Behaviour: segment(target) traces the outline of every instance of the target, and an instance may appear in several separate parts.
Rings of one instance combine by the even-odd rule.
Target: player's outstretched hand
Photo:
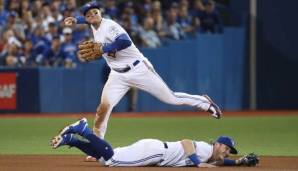
[[[77,23],[77,19],[73,17],[68,17],[64,19],[64,24],[69,27],[70,27],[76,24]]]
[[[244,156],[239,159],[238,160],[240,165],[247,166],[256,166],[259,162],[259,158],[256,154],[252,153],[248,154]]]
[[[199,167],[206,168],[213,168],[218,166],[216,166],[211,164],[205,163],[201,163],[197,166]]]

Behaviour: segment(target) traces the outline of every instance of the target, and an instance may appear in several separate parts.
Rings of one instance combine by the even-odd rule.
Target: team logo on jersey
[[[16,109],[16,92],[17,94],[16,87],[16,73],[0,73],[0,111],[1,109],[8,110],[12,110]]]
[[[116,58],[116,51],[112,52],[110,52],[106,55],[112,58]]]
[[[119,29],[115,26],[111,26],[109,30],[110,33],[114,36],[118,36],[120,33]]]

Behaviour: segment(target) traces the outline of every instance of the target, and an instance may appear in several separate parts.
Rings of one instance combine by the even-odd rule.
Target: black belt
[[[164,148],[167,149],[168,149],[168,146],[166,142],[164,142]]]
[[[114,71],[121,73],[125,73],[132,69],[130,66],[128,66],[124,68],[113,68]],[[135,61],[134,61],[132,65],[135,66],[139,64],[140,62],[141,61],[137,60]]]

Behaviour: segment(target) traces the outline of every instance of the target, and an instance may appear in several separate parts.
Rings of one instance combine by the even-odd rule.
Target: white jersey
[[[179,142],[169,142],[167,143],[168,147],[164,156],[164,157],[163,161],[158,165],[162,166],[170,166],[174,167],[185,166],[189,166],[193,165],[193,164],[186,154],[185,154],[181,141],[177,141]],[[196,150],[196,154],[201,162],[204,163],[205,163],[211,158],[213,151],[213,147],[212,145],[202,141],[196,142],[198,141],[194,141],[195,146]]]
[[[166,144],[160,140],[152,139],[143,139],[129,146],[116,148],[114,151],[114,156],[109,160],[105,164],[109,166],[148,166],[153,165],[171,167],[193,166],[194,165],[187,156],[180,141],[174,142],[166,142]],[[194,141],[196,148],[196,153],[198,157],[202,163],[207,162],[211,158],[213,151],[213,147],[212,145],[202,141],[198,142]]]
[[[133,42],[132,42],[131,46],[116,52],[117,53],[110,54],[106,53],[102,55],[105,59],[110,68],[124,68],[131,65],[134,61],[138,60],[142,61],[141,60],[145,58],[141,52],[137,49]],[[91,25],[94,37],[94,40],[103,44],[109,44],[115,41],[117,37],[123,34],[125,34],[129,36],[127,32],[118,24],[112,20],[103,18],[102,19],[101,23],[98,29],[96,29]]]

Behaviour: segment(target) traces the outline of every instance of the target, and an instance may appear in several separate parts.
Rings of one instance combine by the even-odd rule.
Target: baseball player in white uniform
[[[236,154],[238,153],[235,147],[235,143],[233,139],[227,136],[220,136],[214,143],[207,143],[203,141],[195,141],[186,139],[174,142],[165,142],[155,139],[143,139],[136,142],[131,145],[123,147],[118,147],[113,150],[109,143],[93,134],[92,130],[88,128],[87,118],[84,118],[66,127],[55,137],[51,141],[51,145],[54,149],[64,145],[68,145],[71,147],[76,147],[86,154],[95,157],[103,166],[151,166],[174,167],[190,166],[203,167],[213,167],[221,165],[235,166],[240,165],[255,166],[258,162],[257,156],[252,157],[249,160],[247,157],[243,157],[237,160],[232,160],[227,158],[232,154]],[[75,137],[75,134],[81,135],[84,139]]]
[[[134,87],[146,91],[165,103],[176,105],[188,105],[196,108],[199,110],[206,111],[212,114],[213,117],[219,119],[222,115],[220,108],[206,95],[192,95],[184,93],[172,91],[155,71],[152,65],[149,61],[136,47],[125,30],[118,24],[112,20],[103,18],[101,16],[100,6],[95,2],[85,4],[81,9],[84,17],[67,17],[64,21],[67,26],[71,26],[75,24],[89,24],[93,33],[95,44],[92,44],[97,50],[101,52],[102,56],[106,61],[111,70],[109,77],[102,91],[101,102],[97,109],[93,130],[96,135],[103,138],[106,132],[108,121],[113,108],[131,87]]]

